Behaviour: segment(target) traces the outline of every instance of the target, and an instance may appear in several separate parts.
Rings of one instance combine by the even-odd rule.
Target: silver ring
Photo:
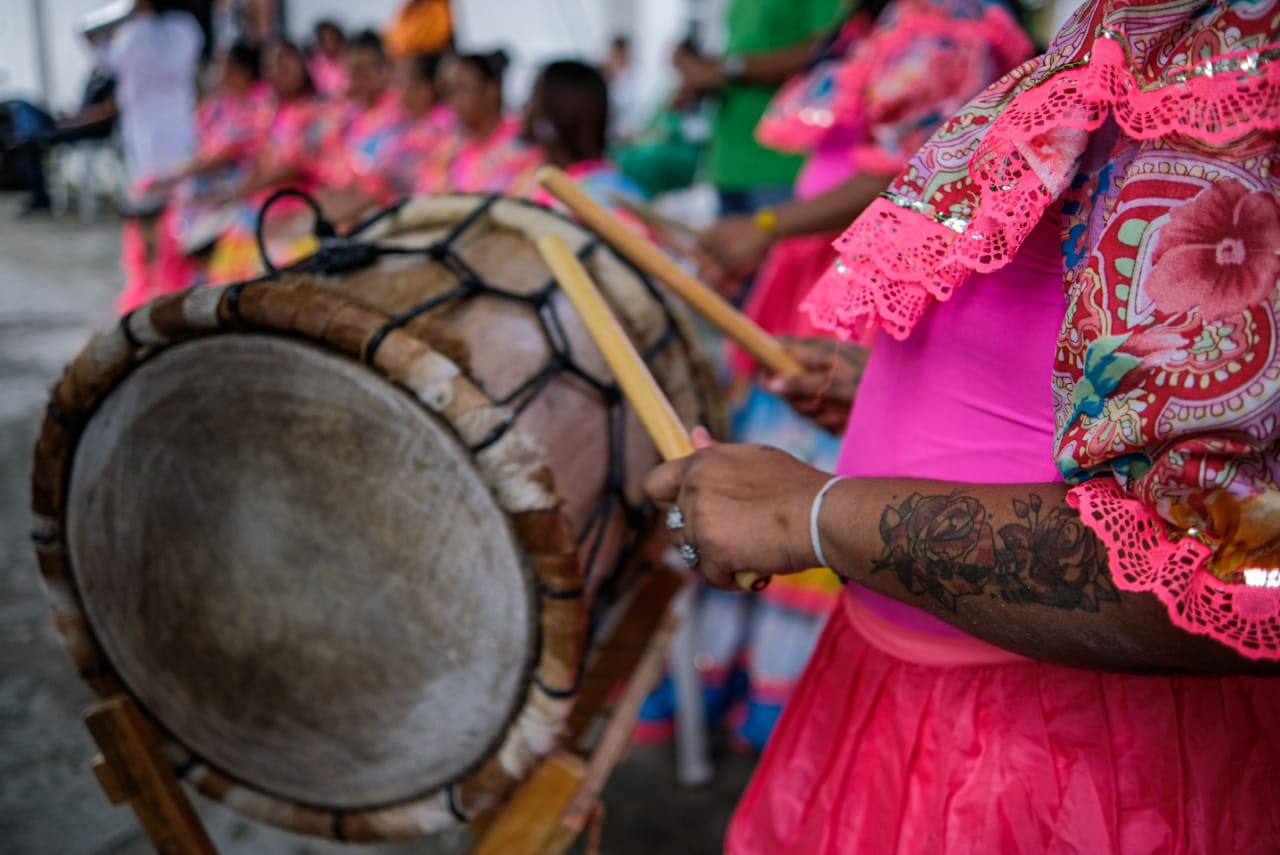
[[[682,510],[677,506],[673,505],[669,509],[666,516],[666,526],[669,531],[676,531],[685,528],[685,520]]]
[[[697,548],[687,543],[682,543],[679,550],[680,557],[690,569],[695,569],[700,562],[700,553]]]

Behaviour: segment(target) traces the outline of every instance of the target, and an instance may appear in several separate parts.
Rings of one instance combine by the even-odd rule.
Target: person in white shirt
[[[627,139],[644,129],[643,104],[639,103],[639,93],[631,56],[630,40],[625,36],[618,35],[612,39],[608,56],[603,63],[601,69],[608,81],[612,115],[614,119],[612,131],[617,138]]]
[[[134,13],[118,30],[111,43],[109,63],[116,77],[116,96],[127,172],[136,196],[140,194],[149,176],[168,174],[186,162],[195,153],[196,74],[205,36],[195,18],[170,0],[136,0]]]

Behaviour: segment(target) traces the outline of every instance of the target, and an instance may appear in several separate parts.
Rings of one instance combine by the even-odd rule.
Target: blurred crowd
[[[627,41],[618,39],[601,63],[567,59],[546,64],[522,110],[510,112],[503,82],[509,59],[503,50],[473,55],[455,51],[451,11],[447,0],[410,0],[383,31],[347,32],[334,20],[318,21],[306,46],[279,37],[267,3],[220,3],[215,11],[211,52],[196,19],[174,2],[139,0],[124,21],[85,32],[96,62],[80,113],[57,120],[29,102],[9,102],[10,128],[5,152],[17,161],[31,192],[24,210],[48,208],[43,165],[47,151],[71,140],[118,131],[129,185],[123,253],[127,284],[117,307],[123,312],[164,293],[193,285],[250,278],[264,270],[256,228],[263,203],[279,188],[298,189],[317,199],[327,218],[341,228],[401,198],[447,192],[534,196],[533,172],[543,163],[557,164],[597,193],[641,194],[605,162],[611,109],[607,76],[628,85]],[[272,206],[262,241],[277,265],[311,251],[310,216],[296,198]]]

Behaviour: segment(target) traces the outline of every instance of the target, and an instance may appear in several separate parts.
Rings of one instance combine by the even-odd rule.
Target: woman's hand
[[[757,227],[752,216],[736,215],[720,219],[699,235],[699,242],[727,273],[744,276],[754,273],[758,269],[774,240],[774,236]]]
[[[785,398],[797,412],[809,417],[823,429],[838,435],[843,433],[869,354],[869,348],[825,338],[798,338],[784,337],[779,341],[806,368],[803,374],[788,377],[776,376],[766,377],[764,385],[767,390]]]
[[[682,88],[696,94],[701,94],[717,90],[725,84],[726,77],[723,65],[720,60],[698,55],[682,44],[676,48],[672,57],[672,64],[680,75]]]
[[[658,466],[646,476],[645,492],[664,507],[675,505],[683,515],[684,527],[670,532],[677,547],[686,544],[697,549],[700,556],[696,569],[715,587],[737,590],[733,575],[743,570],[766,575],[802,571],[817,564],[811,545],[808,520],[812,500],[830,476],[779,450],[759,445],[708,444],[704,430],[695,432],[695,444],[704,446],[688,457]]]

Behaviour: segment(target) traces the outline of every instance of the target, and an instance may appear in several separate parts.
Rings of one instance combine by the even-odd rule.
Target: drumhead
[[[461,777],[496,748],[526,697],[539,630],[533,573],[505,514],[451,427],[400,388],[358,362],[304,341],[266,334],[228,333],[167,347],[129,373],[103,402],[81,436],[70,476],[66,521],[71,563],[92,630],[125,685],[164,728],[223,775],[293,802],[333,810],[368,808],[429,792]]]

